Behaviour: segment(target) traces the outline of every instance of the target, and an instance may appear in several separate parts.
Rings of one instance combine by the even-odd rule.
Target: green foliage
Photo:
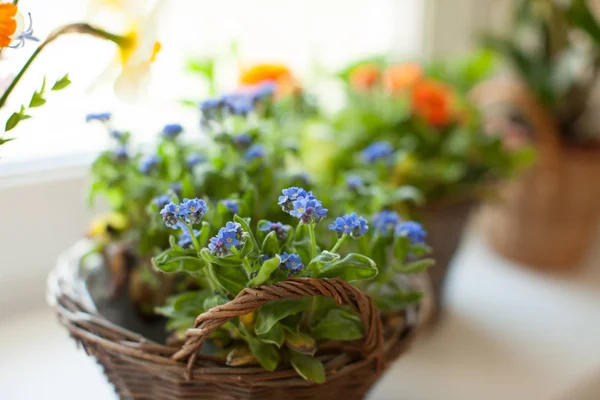
[[[575,0],[567,2],[557,2],[549,0],[539,0],[525,1],[521,0],[515,8],[514,27],[510,34],[503,37],[488,35],[484,36],[483,45],[501,55],[513,68],[522,80],[526,82],[555,119],[563,140],[568,141],[584,140],[584,134],[578,131],[577,122],[585,112],[590,101],[600,68],[600,25],[586,0]]]
[[[323,364],[319,360],[312,356],[293,351],[289,351],[290,358],[290,362],[298,374],[307,380],[320,384],[324,383],[326,379],[326,373]]]
[[[331,340],[348,340],[348,341],[361,339],[363,336],[363,328],[360,320],[356,315],[340,309],[332,309],[327,313],[325,317],[318,322],[316,326],[314,326],[311,332],[312,336],[318,340],[328,339]]]
[[[34,92],[29,102],[28,106],[22,105],[19,111],[11,114],[5,125],[5,132],[13,129],[22,121],[23,121],[32,117],[26,112],[28,108],[35,108],[43,106],[47,101],[45,97],[46,87],[46,78],[44,78],[41,89]],[[69,79],[67,74],[55,82],[50,90],[55,91],[61,90],[69,86],[71,82]],[[6,142],[10,140],[0,141],[0,145]]]
[[[310,299],[306,298],[301,299],[287,299],[268,303],[258,311],[255,329],[256,334],[263,335],[270,331],[276,323],[289,316],[304,312],[310,307]]]

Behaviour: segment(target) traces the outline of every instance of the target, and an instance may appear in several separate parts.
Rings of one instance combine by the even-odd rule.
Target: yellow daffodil
[[[27,27],[23,14],[18,9],[16,5],[11,3],[0,3],[0,48],[11,47],[20,47],[25,44],[25,40],[30,40],[39,41],[33,35],[31,16],[29,14],[29,23]]]
[[[161,49],[161,45],[157,36],[157,28],[159,15],[164,1],[159,1],[150,13],[135,17],[129,22],[129,28],[126,34],[114,41],[118,46],[118,54],[101,76],[94,86],[107,80],[117,74],[114,85],[115,94],[125,102],[135,102],[143,93],[149,83],[151,68]]]
[[[125,230],[128,225],[128,221],[125,215],[118,213],[111,213],[94,219],[91,224],[87,235],[92,238],[99,238],[102,240],[107,239],[115,233]]]

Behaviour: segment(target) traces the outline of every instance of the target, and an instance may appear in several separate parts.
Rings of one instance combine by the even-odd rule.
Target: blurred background
[[[112,44],[76,36],[61,39],[37,61],[0,115],[4,118],[40,85],[42,75],[56,79],[68,72],[73,84],[70,89],[55,94],[46,106],[35,111],[34,118],[19,126],[17,140],[0,148],[0,392],[2,399],[114,399],[114,394],[92,360],[79,351],[59,326],[44,299],[46,277],[59,253],[83,236],[94,212],[85,207],[86,173],[93,158],[106,147],[109,140],[104,133],[84,123],[89,111],[106,110],[114,112],[116,122],[135,131],[134,141],[142,146],[155,140],[156,127],[172,121],[182,121],[185,126],[196,127],[196,112],[178,103],[183,98],[203,98],[209,88],[184,72],[190,56],[223,58],[218,78],[224,90],[235,88],[237,60],[230,58],[233,51],[244,66],[259,62],[284,62],[309,86],[319,71],[334,71],[354,60],[384,53],[401,60],[433,60],[444,57],[461,57],[474,49],[483,30],[510,33],[511,0],[290,0],[218,1],[179,0],[168,2],[158,27],[163,50],[156,62],[148,92],[140,104],[130,105],[117,100],[109,83],[90,93],[87,86],[99,75],[114,52]],[[446,400],[485,399],[572,400],[600,399],[600,237],[594,235],[594,245],[578,271],[567,276],[550,274],[524,268],[494,252],[482,238],[480,214],[474,214],[463,237],[445,295],[448,306],[442,325],[425,335],[376,387],[370,399]],[[33,15],[35,35],[44,38],[58,25],[84,19],[89,6],[85,0],[22,0],[18,6]],[[36,47],[31,46],[0,62],[1,75],[15,74]],[[120,22],[100,15],[107,27]],[[590,0],[588,4],[600,10],[600,1]],[[41,238],[33,247],[31,237]]]

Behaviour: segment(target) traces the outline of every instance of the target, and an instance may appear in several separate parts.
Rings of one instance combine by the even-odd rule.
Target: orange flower
[[[365,64],[358,66],[351,71],[349,78],[352,87],[356,90],[362,92],[367,91],[372,88],[376,85],[380,78],[380,69],[377,65],[373,64]]]
[[[276,98],[282,98],[297,93],[300,88],[298,83],[292,75],[290,70],[285,65],[277,64],[258,64],[244,71],[243,71],[240,77],[240,84],[243,86],[253,86],[268,81],[272,81],[277,85]]]
[[[414,87],[417,83],[423,79],[423,71],[421,65],[417,63],[406,63],[404,64],[396,65],[388,68],[384,73],[384,85],[389,92],[396,93]]]
[[[415,85],[412,92],[412,107],[415,114],[429,123],[434,126],[443,126],[448,124],[453,117],[452,108],[454,98],[453,93],[450,87],[442,83],[431,80],[423,80]]]
[[[22,20],[18,11],[17,6],[11,3],[0,3],[0,48],[8,47],[18,35],[17,31],[20,24],[22,27]]]

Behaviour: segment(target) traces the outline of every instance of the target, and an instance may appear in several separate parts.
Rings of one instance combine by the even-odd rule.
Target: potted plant
[[[420,225],[408,222],[397,226],[388,225],[385,236],[378,226],[372,236],[366,220],[352,213],[331,221],[325,241],[316,225],[325,225],[327,210],[311,192],[293,186],[284,190],[273,202],[297,222],[294,227],[264,220],[257,222],[235,215],[223,225],[214,205],[199,198],[170,202],[156,215],[172,232],[170,247],[153,259],[154,266],[170,274],[183,274],[183,291],[174,295],[159,312],[169,317],[167,327],[174,331],[169,345],[158,343],[113,324],[97,312],[89,298],[79,259],[61,263],[49,281],[53,303],[61,319],[76,340],[104,366],[107,375],[123,398],[159,398],[166,395],[176,398],[207,396],[215,398],[281,398],[319,398],[334,391],[356,399],[362,398],[386,366],[405,350],[417,327],[415,318],[417,293],[408,293],[391,278],[394,274],[411,272],[430,260],[417,259],[428,251],[421,239],[424,233]],[[384,265],[379,267],[370,256],[383,257]],[[320,243],[335,243],[326,248]]]
[[[261,115],[273,87],[258,86],[252,91],[211,99],[202,103],[202,124],[212,139],[198,147],[183,140],[179,125],[164,127],[156,150],[148,156],[132,152],[127,133],[115,133],[106,114],[91,115],[89,120],[101,120],[116,138],[116,150],[103,154],[93,166],[93,191],[104,194],[124,224],[100,224],[102,234],[67,253],[49,279],[50,298],[61,320],[71,333],[101,364],[123,398],[200,397],[246,398],[315,397],[335,391],[360,399],[388,364],[405,350],[419,327],[421,294],[407,280],[394,279],[399,275],[419,273],[431,266],[422,226],[376,214],[371,230],[366,219],[350,213],[326,221],[328,211],[313,193],[294,185],[281,191],[281,182],[310,182],[289,164],[296,152],[288,137],[280,134],[274,121]],[[147,279],[156,282],[151,300],[143,299],[143,309],[169,318],[132,325],[123,302],[111,302],[112,310],[103,309],[102,298],[115,296],[105,261],[94,264],[98,259],[95,247],[115,243],[133,243],[133,256],[145,264]],[[188,160],[199,151],[204,158],[190,166]],[[168,339],[154,331],[156,325],[170,332]],[[120,296],[131,303],[135,290]],[[173,189],[172,180],[182,183]],[[164,289],[171,297],[164,301]]]
[[[494,248],[503,255],[522,263],[540,268],[564,270],[578,266],[586,254],[596,233],[599,211],[600,187],[597,183],[600,172],[599,127],[594,114],[593,94],[600,68],[600,26],[587,1],[558,2],[538,0],[534,1],[515,1],[514,6],[514,24],[510,37],[486,36],[484,44],[499,53],[513,67],[517,80],[495,80],[483,84],[474,91],[473,98],[489,115],[489,124],[502,132],[510,142],[531,142],[538,149],[539,161],[518,180],[503,189],[501,201],[488,204],[487,235]]]
[[[354,63],[339,75],[346,93],[346,102],[323,123],[311,126],[305,141],[307,165],[316,165],[316,179],[331,185],[347,186],[351,188],[347,202],[370,208],[395,210],[404,216],[422,221],[427,229],[437,266],[429,270],[439,306],[449,263],[457,247],[469,213],[491,180],[503,179],[510,176],[527,158],[526,151],[506,152],[500,139],[483,133],[480,117],[466,97],[466,90],[487,71],[490,62],[488,54],[481,54],[460,65],[447,65],[440,63],[427,67],[417,63],[394,64],[383,58]],[[317,146],[321,152],[311,151]],[[456,83],[457,88],[446,80]]]

